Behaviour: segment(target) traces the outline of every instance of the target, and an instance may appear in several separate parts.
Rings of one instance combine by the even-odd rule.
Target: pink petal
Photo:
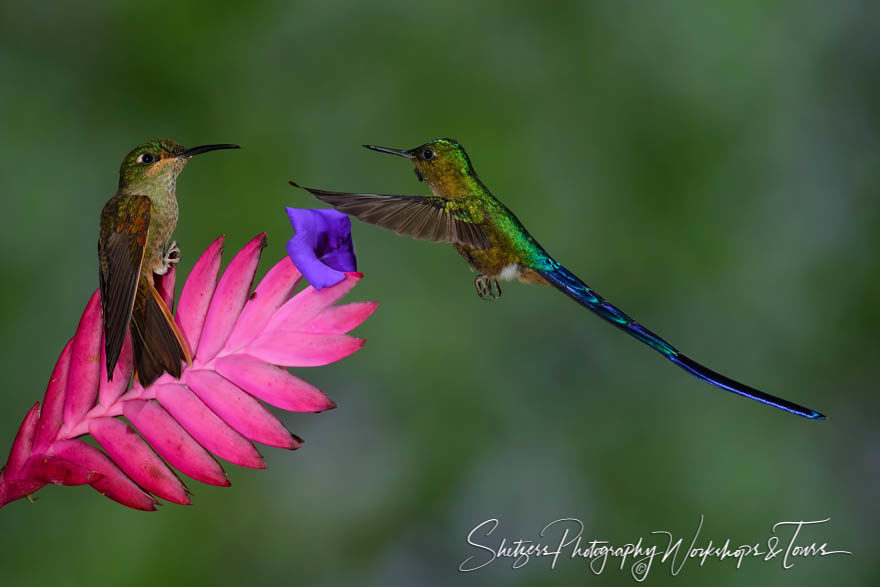
[[[36,402],[26,415],[13,442],[7,463],[4,469],[10,474],[15,474],[22,468],[31,456],[34,438],[40,414],[40,403]]]
[[[209,408],[230,426],[247,438],[266,445],[289,449],[295,449],[301,445],[301,441],[293,436],[276,417],[254,398],[214,371],[187,371],[187,383],[190,388]]]
[[[79,440],[64,440],[55,443],[52,448],[55,454],[86,469],[94,471],[104,476],[91,484],[93,488],[114,501],[135,509],[150,511],[155,510],[156,501],[153,497],[144,492],[115,465],[106,455],[96,448]]]
[[[207,311],[217,283],[224,238],[221,236],[208,247],[197,261],[184,285],[177,308],[176,321],[193,355],[196,353]]]
[[[46,482],[39,481],[31,478],[7,478],[7,471],[0,469],[0,508],[10,502],[24,497],[37,491],[46,485]]]
[[[335,285],[320,290],[316,290],[310,286],[302,290],[281,307],[272,317],[266,327],[266,331],[281,328],[294,331],[308,323],[323,311],[335,303],[350,291],[363,275],[359,273],[350,272],[345,274],[345,278]]]
[[[157,403],[148,400],[125,401],[123,414],[158,453],[173,466],[185,474],[197,480],[208,484],[220,486],[229,486],[229,482],[218,462],[200,445]]]
[[[143,488],[157,496],[172,502],[184,505],[190,504],[186,489],[177,477],[165,464],[162,460],[134,430],[123,422],[115,418],[96,418],[89,422],[89,432],[104,449],[112,460],[134,481]]]
[[[98,403],[106,407],[112,404],[128,389],[132,374],[133,358],[130,334],[126,334],[113,374],[113,380],[109,381],[106,376],[106,357],[103,338],[101,344],[101,359],[99,373]]]
[[[73,340],[71,339],[64,348],[56,363],[48,384],[41,412],[34,443],[34,453],[43,453],[55,439],[63,423],[63,409],[68,377],[68,371]]]
[[[340,360],[359,350],[366,340],[345,335],[306,333],[300,331],[274,330],[268,331],[244,349],[247,354],[272,364],[293,367],[309,367],[326,365]]]
[[[266,466],[250,439],[278,447],[297,448],[301,443],[257,398],[288,410],[315,412],[336,407],[321,391],[275,364],[316,365],[336,361],[360,348],[364,341],[344,335],[374,312],[378,304],[366,302],[333,307],[362,276],[352,271],[337,285],[319,292],[310,287],[289,300],[301,276],[287,256],[274,266],[249,296],[265,235],[258,236],[238,253],[218,282],[222,237],[201,256],[183,289],[176,320],[196,353],[197,369],[186,368],[182,378],[192,389],[166,374],[146,390],[136,383],[129,391],[132,366],[130,338],[124,343],[112,382],[107,381],[99,291],[90,298],[74,336],[61,353],[48,386],[41,411],[38,403],[29,411],[12,446],[7,466],[0,470],[0,506],[35,491],[47,483],[91,484],[96,490],[125,505],[151,511],[159,502],[136,484],[172,502],[189,503],[188,492],[165,461],[202,482],[228,486],[228,479],[209,451],[240,465],[258,468]],[[174,270],[156,280],[156,287],[169,307],[173,302],[175,275]],[[108,454],[84,442],[70,439],[89,431]],[[133,427],[117,417],[123,414]],[[97,398],[100,406],[90,412]]]
[[[237,350],[253,340],[268,322],[273,313],[289,298],[301,278],[301,274],[293,264],[289,257],[283,257],[263,278],[247,302],[225,346],[226,350]]]
[[[233,258],[220,280],[209,307],[200,339],[197,355],[198,360],[203,363],[210,361],[224,345],[250,293],[256,269],[259,262],[260,254],[266,243],[266,237],[264,232],[253,239]]]
[[[98,387],[98,382],[101,357],[102,320],[100,298],[100,292],[96,291],[89,301],[80,321],[72,346],[64,408],[64,422],[70,426],[80,422],[95,403]]]
[[[51,483],[59,485],[81,485],[90,484],[100,480],[104,477],[96,472],[83,467],[70,461],[57,457],[43,454],[32,457],[26,464],[24,477],[28,479],[35,479],[45,483]]]
[[[238,465],[253,468],[265,468],[265,463],[253,445],[245,438],[226,424],[216,415],[189,389],[183,384],[166,384],[164,385],[154,385],[157,399],[171,415],[197,442],[218,456]]]
[[[174,294],[176,277],[176,265],[171,265],[169,269],[164,275],[158,276],[154,279],[154,283],[158,292],[165,303],[168,309],[173,311]]]
[[[302,332],[330,334],[344,334],[355,328],[367,319],[375,310],[379,306],[378,302],[355,302],[327,308],[307,324],[301,328]]]
[[[334,408],[336,404],[315,387],[302,380],[295,377],[283,369],[246,355],[232,355],[219,359],[216,364],[217,371],[227,379],[252,395],[270,404],[286,410],[298,412],[319,412]]]

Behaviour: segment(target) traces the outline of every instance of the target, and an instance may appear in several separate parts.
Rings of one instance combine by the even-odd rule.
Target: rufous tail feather
[[[180,377],[182,369],[181,365],[184,361],[188,364],[192,363],[191,353],[169,310],[154,285],[144,276],[139,279],[137,296],[132,315],[131,328],[134,360],[136,376],[141,385],[146,387],[166,371],[176,378]]]

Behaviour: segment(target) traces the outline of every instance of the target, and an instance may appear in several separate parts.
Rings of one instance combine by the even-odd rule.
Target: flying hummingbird
[[[472,268],[478,272],[475,282],[477,293],[484,299],[493,299],[502,295],[498,280],[517,279],[522,282],[551,285],[612,324],[649,346],[692,375],[715,386],[810,419],[824,419],[823,415],[813,410],[763,392],[716,373],[686,356],[603,298],[548,254],[510,210],[493,195],[480,179],[463,147],[453,139],[444,138],[431,141],[413,149],[403,150],[364,144],[369,149],[406,158],[413,162],[418,180],[428,184],[433,196],[348,193],[302,188],[337,209],[365,221],[407,236],[430,241],[451,243]]]
[[[118,191],[105,205],[101,213],[98,245],[99,273],[108,381],[112,375],[127,333],[130,327],[136,374],[141,385],[146,386],[166,371],[176,377],[180,377],[182,361],[191,362],[191,354],[168,309],[155,288],[154,275],[163,275],[180,257],[179,246],[168,242],[178,221],[178,205],[175,194],[177,176],[192,156],[219,149],[238,149],[237,145],[226,144],[206,145],[187,149],[170,139],[155,139],[142,144],[126,155],[119,172],[120,177]]]

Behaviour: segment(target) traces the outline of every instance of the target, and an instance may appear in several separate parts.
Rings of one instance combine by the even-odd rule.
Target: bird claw
[[[486,275],[480,275],[476,276],[474,283],[477,293],[482,300],[494,300],[500,298],[502,292],[499,284],[497,280]]]
[[[178,244],[174,240],[166,249],[164,254],[162,267],[158,270],[154,272],[159,275],[163,275],[167,273],[171,266],[177,264],[180,260],[181,256],[181,252]]]

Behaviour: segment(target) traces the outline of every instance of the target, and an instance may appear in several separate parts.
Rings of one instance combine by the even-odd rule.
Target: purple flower
[[[345,273],[356,271],[356,262],[351,235],[351,222],[347,215],[332,209],[302,209],[287,207],[286,210],[296,235],[287,242],[286,248],[290,258],[302,274],[315,289],[319,290],[337,284],[345,278]]]

